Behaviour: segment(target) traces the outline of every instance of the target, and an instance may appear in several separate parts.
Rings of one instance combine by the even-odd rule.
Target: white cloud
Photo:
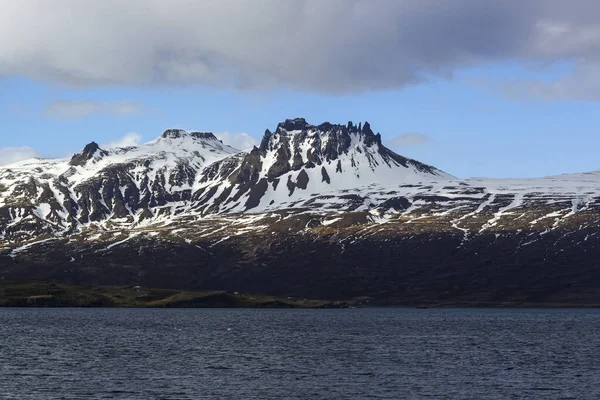
[[[143,2],[112,0],[101,1],[61,0],[59,8],[52,0],[2,1],[0,13],[0,75],[15,75],[70,85],[174,85],[195,83],[257,89],[281,87],[333,93],[400,87],[434,77],[450,77],[456,69],[500,61],[555,62],[567,59],[585,63],[600,60],[600,3],[596,0],[376,0],[178,0],[147,0]],[[89,115],[89,105],[67,113],[67,115]]]
[[[57,119],[76,119],[85,117],[94,114],[125,116],[137,113],[143,112],[144,108],[142,104],[131,101],[105,102],[83,101],[55,101],[44,108],[44,114],[49,117]]]
[[[388,141],[391,147],[398,148],[405,148],[411,146],[421,145],[430,142],[431,138],[427,135],[419,133],[409,133],[403,134],[397,136],[393,138]]]
[[[259,140],[256,138],[246,133],[235,133],[223,132],[221,133],[215,133],[215,136],[224,143],[236,149],[243,150],[249,150],[254,146],[259,144]]]
[[[20,161],[41,156],[37,151],[30,147],[24,147],[0,147],[0,166],[11,164]]]
[[[102,145],[101,144],[101,148],[108,149],[112,148],[121,147],[137,146],[141,143],[142,137],[140,134],[133,132],[130,133],[127,133],[121,138],[117,140],[111,141]]]

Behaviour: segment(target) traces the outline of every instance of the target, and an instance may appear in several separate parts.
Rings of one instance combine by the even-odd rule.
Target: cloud
[[[406,134],[402,134],[395,137],[388,141],[390,146],[396,148],[405,148],[411,146],[421,145],[430,142],[431,138],[427,135],[419,133],[408,133]]]
[[[537,99],[547,101],[576,100],[579,101],[589,101],[593,102],[600,101],[600,62],[588,62],[584,63],[579,63],[576,67],[565,73],[552,79],[542,80],[510,80],[498,82],[483,82],[483,87],[488,87],[501,92],[509,98],[520,99]]]
[[[236,149],[243,150],[249,150],[254,146],[259,144],[259,140],[256,138],[251,136],[246,133],[235,133],[224,132],[220,133],[215,133],[215,136],[224,143]]]
[[[0,166],[11,164],[20,161],[41,156],[37,151],[30,147],[0,147]]]
[[[257,90],[268,88],[290,88],[325,93],[344,93],[378,89],[396,88],[434,78],[449,78],[460,68],[505,61],[554,63],[567,59],[586,65],[600,60],[600,3],[596,0],[403,0],[258,0],[250,2],[245,0],[148,0],[143,2],[112,0],[98,1],[62,0],[60,8],[48,0],[2,2],[0,17],[0,75],[14,75],[68,85],[168,85],[201,84]],[[90,113],[81,110],[74,115]]]
[[[101,148],[108,149],[112,148],[121,147],[137,146],[142,142],[142,137],[140,134],[133,132],[130,133],[127,133],[121,138],[117,140],[111,141],[102,145],[101,144]]]
[[[61,119],[77,119],[86,117],[95,114],[108,115],[125,116],[139,113],[144,111],[144,106],[139,103],[131,101],[105,102],[83,101],[56,101],[44,107],[44,114],[50,118]]]

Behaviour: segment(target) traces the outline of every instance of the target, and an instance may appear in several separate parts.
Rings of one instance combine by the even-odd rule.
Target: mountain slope
[[[328,299],[347,299],[363,295],[381,303],[408,304],[428,302],[481,302],[487,304],[506,301],[527,303],[600,304],[600,172],[533,179],[459,179],[425,164],[399,156],[383,146],[368,125],[310,125],[300,118],[280,123],[274,132],[267,131],[260,145],[248,152],[239,152],[219,142],[212,134],[170,130],[154,141],[138,147],[104,150],[92,143],[71,159],[28,161],[0,168],[0,278],[56,280],[77,284],[136,285],[194,290],[223,290]]]

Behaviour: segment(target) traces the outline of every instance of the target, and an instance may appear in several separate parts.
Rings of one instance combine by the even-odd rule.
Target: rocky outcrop
[[[94,142],[92,142],[85,146],[82,152],[77,154],[73,156],[69,164],[72,166],[80,166],[78,167],[84,166],[90,160],[96,156],[101,157],[106,156],[108,153],[100,148],[98,144]]]
[[[446,179],[451,176],[435,168],[401,156],[394,153],[381,144],[381,134],[375,134],[368,123],[356,125],[350,121],[347,125],[338,125],[327,122],[317,125],[311,125],[301,118],[295,118],[279,123],[275,131],[266,130],[259,146],[248,153],[242,153],[207,168],[201,181],[208,186],[218,186],[217,192],[229,192],[228,198],[222,197],[212,204],[211,209],[217,212],[229,211],[246,211],[269,208],[277,209],[278,205],[272,198],[284,199],[307,194],[303,191],[322,192],[338,188],[350,189],[361,184],[384,182],[393,183],[408,180]],[[270,185],[261,184],[260,190],[253,191],[253,200],[249,202],[238,202],[239,198],[251,190],[259,181],[264,177]],[[320,166],[316,175],[309,171]],[[278,186],[282,179],[286,184],[285,188]],[[228,183],[221,180],[225,176],[229,176]],[[204,201],[215,201],[215,199],[204,197]],[[263,198],[257,198],[259,192]]]

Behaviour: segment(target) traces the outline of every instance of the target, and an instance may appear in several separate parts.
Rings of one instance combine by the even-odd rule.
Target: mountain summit
[[[92,142],[85,146],[82,152],[74,155],[69,163],[72,166],[82,166],[86,164],[88,160],[93,159],[97,152],[100,157],[104,156],[108,154],[106,151],[102,150],[96,142]]]

